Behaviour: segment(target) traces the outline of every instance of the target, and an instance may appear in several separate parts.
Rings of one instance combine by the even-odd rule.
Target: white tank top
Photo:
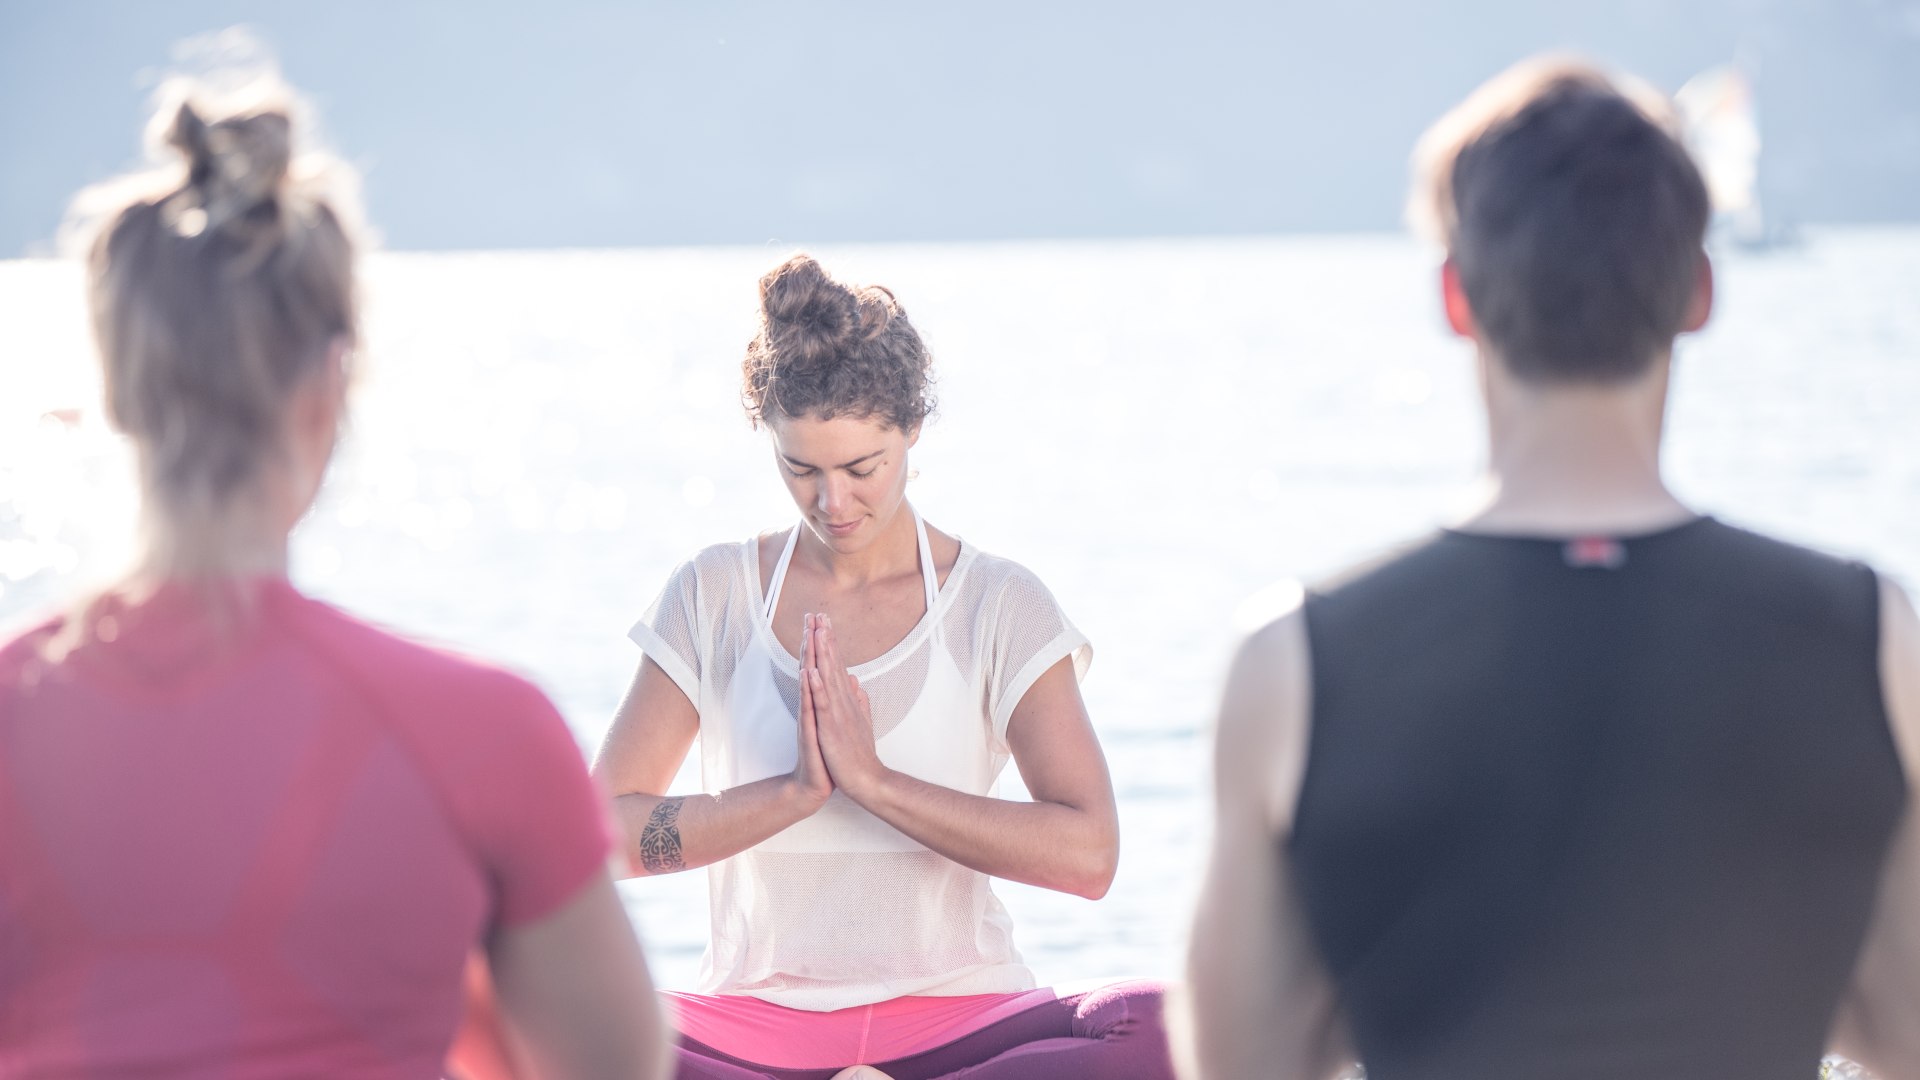
[[[910,995],[963,995],[1021,991],[1036,985],[1013,945],[1010,919],[983,875],[938,855],[836,792],[819,811],[749,850],[709,866],[710,939],[696,991],[748,995],[792,1007],[825,1012]],[[1009,757],[1005,733],[1014,708],[1039,675],[1067,656],[1083,677],[1092,651],[1035,575],[964,543],[944,587],[939,587],[924,526],[915,513],[928,611],[900,642],[881,656],[850,669],[870,696],[878,755],[889,767],[958,791],[990,796]],[[699,711],[703,789],[716,792],[791,771],[797,761],[798,660],[776,639],[771,622],[797,540],[796,525],[765,591],[760,588],[757,540],[711,547],[680,567],[630,636],[686,694]]]

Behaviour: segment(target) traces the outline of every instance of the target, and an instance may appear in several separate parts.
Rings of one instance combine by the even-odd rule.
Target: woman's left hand
[[[830,619],[817,615],[813,621],[812,666],[804,672],[811,685],[820,750],[834,784],[857,801],[889,772],[877,755],[869,697],[841,661]]]

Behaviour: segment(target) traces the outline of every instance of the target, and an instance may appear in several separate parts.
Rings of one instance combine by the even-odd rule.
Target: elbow
[[[1084,862],[1067,891],[1089,900],[1100,900],[1109,892],[1117,872],[1118,856],[1118,844],[1117,829],[1112,829],[1086,848]]]
[[[1086,899],[1094,901],[1102,899],[1110,889],[1113,875],[1109,873],[1101,877],[1091,878],[1077,887],[1069,890],[1074,894]]]
[[[1117,846],[1111,846],[1097,853],[1080,875],[1080,879],[1071,890],[1075,894],[1089,900],[1100,900],[1109,892],[1117,872]]]
[[[613,851],[608,859],[608,870],[614,881],[622,881],[651,876],[640,863],[630,845],[626,845]]]
[[[610,801],[615,832],[615,849],[609,859],[609,869],[615,880],[624,880],[651,875],[640,857],[640,839],[648,815],[660,797],[640,793],[624,793],[612,797]]]

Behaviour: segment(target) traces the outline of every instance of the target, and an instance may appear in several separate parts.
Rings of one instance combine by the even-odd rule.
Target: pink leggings
[[[1136,980],[1109,984],[1087,992],[1045,1002],[939,1046],[906,1057],[882,1062],[848,1062],[836,1067],[801,1069],[771,1067],[739,1059],[685,1037],[677,1050],[677,1080],[827,1080],[846,1065],[870,1064],[899,1080],[1172,1080],[1173,1076],[1162,1015],[1165,984],[1156,981]]]

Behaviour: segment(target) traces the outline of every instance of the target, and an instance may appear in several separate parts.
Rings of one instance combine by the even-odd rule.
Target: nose
[[[830,473],[819,485],[816,494],[816,504],[821,516],[830,521],[837,521],[848,501],[848,483],[847,478]]]

